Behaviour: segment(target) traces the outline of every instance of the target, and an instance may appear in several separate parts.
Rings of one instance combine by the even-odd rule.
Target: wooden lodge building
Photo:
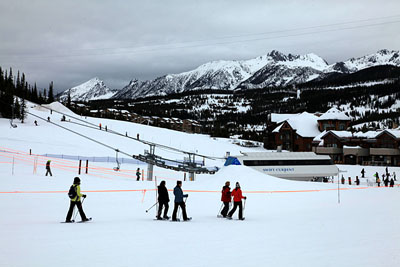
[[[289,151],[312,151],[318,154],[325,155],[329,155],[336,163],[351,164],[400,166],[400,129],[379,131],[371,131],[364,133],[360,132],[354,133],[347,131],[350,121],[349,117],[335,108],[332,108],[320,116],[304,112],[300,114],[277,114],[276,118],[271,120],[276,126],[272,132],[272,137],[268,138],[268,144],[264,144],[265,147],[278,149],[279,148]]]

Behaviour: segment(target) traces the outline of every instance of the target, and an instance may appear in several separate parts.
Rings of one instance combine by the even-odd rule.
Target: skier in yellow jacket
[[[75,205],[76,205],[80,214],[82,221],[89,221],[84,212],[82,206],[81,197],[86,198],[86,196],[85,194],[81,194],[80,189],[80,178],[75,176],[73,185],[72,185],[75,190],[75,195],[72,199],[71,197],[70,206],[66,219],[66,223],[73,222],[71,219],[73,214],[73,212]]]

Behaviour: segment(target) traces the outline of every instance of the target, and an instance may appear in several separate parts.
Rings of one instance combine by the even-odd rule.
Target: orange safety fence
[[[0,151],[0,156],[17,159],[21,161],[26,162],[33,164],[32,160],[32,156],[38,157],[37,165],[41,166],[45,166],[45,162],[50,158],[39,155],[31,154],[17,150],[0,147],[4,151]],[[104,176],[100,175],[93,175],[93,172],[100,174],[116,176],[133,179],[136,179],[136,175],[132,175],[129,173],[135,173],[135,170],[123,170],[115,171],[114,169],[110,168],[94,166],[87,167],[89,171],[88,175],[97,176],[105,178]],[[61,169],[67,171],[71,171],[75,172],[79,168],[75,162],[68,160],[55,158],[51,158],[52,162],[52,168]],[[176,178],[171,178],[157,175],[160,173],[168,173],[166,172],[155,171],[152,173],[160,178],[170,180],[179,180]],[[86,169],[86,166],[81,167],[82,171]],[[7,150],[9,152],[3,152]],[[71,170],[65,169],[70,168]]]
[[[340,188],[321,189],[299,190],[276,190],[260,191],[248,190],[242,192],[248,194],[262,194],[285,193],[303,193],[316,192],[346,190],[358,190],[376,188],[383,188],[375,186],[373,187],[362,187]],[[80,192],[89,193],[110,193],[131,192],[142,192],[144,195],[148,191],[155,191],[158,189],[119,189],[97,190],[86,190]],[[35,194],[56,193],[66,193],[69,191],[4,191],[0,193],[1,194]],[[184,190],[184,192],[197,193],[221,193],[221,190]],[[172,192],[174,190],[170,189],[168,191]],[[400,185],[395,185],[396,187],[400,186]]]

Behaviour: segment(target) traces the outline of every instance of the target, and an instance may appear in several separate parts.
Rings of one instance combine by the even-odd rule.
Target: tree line
[[[44,104],[54,102],[53,82],[50,82],[48,89],[39,90],[35,82],[33,86],[27,81],[25,74],[18,71],[15,76],[11,67],[9,70],[3,70],[0,66],[0,115],[5,118],[15,119],[19,119],[23,122],[26,116],[25,108],[26,106],[26,100],[40,104]]]

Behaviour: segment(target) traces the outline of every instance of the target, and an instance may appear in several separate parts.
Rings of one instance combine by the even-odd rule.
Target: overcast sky
[[[122,88],[133,78],[152,79],[165,74],[187,71],[212,60],[248,59],[266,54],[274,49],[286,53],[303,54],[314,52],[330,63],[373,53],[381,49],[400,50],[400,0],[337,0],[333,1],[311,0],[303,1],[237,0],[166,0],[162,1],[126,0],[79,0],[24,0],[12,1],[0,0],[0,66],[4,69],[11,67],[25,73],[29,82],[37,82],[39,87],[48,87],[49,81],[54,81],[55,91],[61,91],[80,84],[96,76],[103,80],[111,88]]]

